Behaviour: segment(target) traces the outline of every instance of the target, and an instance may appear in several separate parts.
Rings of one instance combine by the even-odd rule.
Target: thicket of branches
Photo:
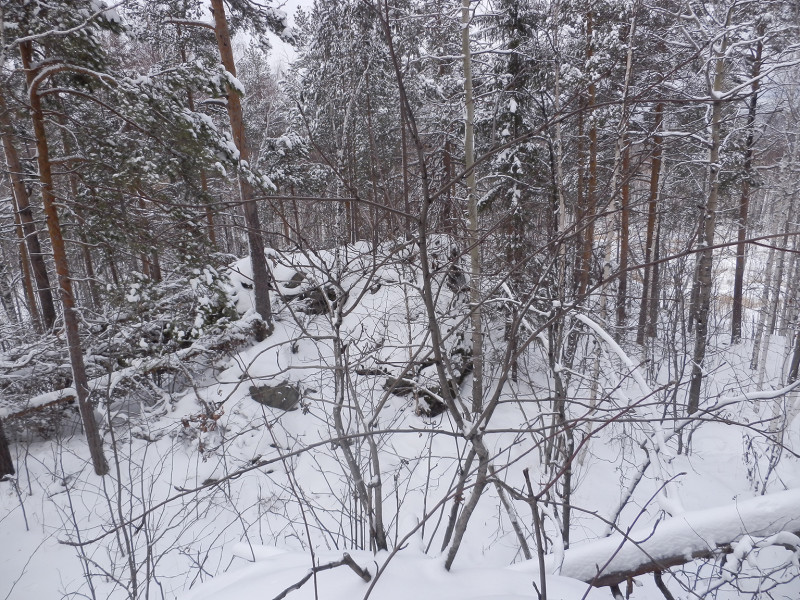
[[[366,529],[340,535],[343,546],[397,550],[405,537],[382,482],[381,453],[390,434],[379,419],[391,394],[411,394],[418,412],[448,421],[461,449],[447,491],[420,524],[439,513],[445,524],[424,540],[440,548],[452,566],[479,501],[494,489],[525,558],[563,557],[576,530],[575,475],[591,442],[607,428],[631,451],[619,506],[605,517],[605,534],[628,525],[623,515],[646,472],[667,515],[680,513],[671,457],[691,452],[692,433],[706,421],[736,421],[732,406],[746,405],[758,420],[747,425],[754,492],[766,494],[800,405],[793,392],[800,363],[798,183],[800,103],[797,3],[785,1],[654,2],[370,0],[320,1],[296,15],[293,29],[280,11],[249,1],[122,3],[110,8],[79,0],[12,2],[2,3],[0,123],[5,160],[0,185],[0,393],[7,435],[0,430],[0,475],[14,476],[16,446],[56,435],[75,401],[96,475],[121,478],[114,427],[133,427],[146,440],[141,423],[113,418],[133,402],[147,406],[139,419],[157,419],[176,387],[190,387],[244,344],[271,339],[277,318],[296,321],[299,337],[329,346],[331,436],[354,500],[349,518]],[[346,321],[362,298],[392,284],[403,288],[409,325],[404,357],[369,362],[389,345],[386,340],[353,338]],[[496,446],[494,416],[506,402],[517,402],[528,419],[518,427],[519,456],[537,455],[538,472],[521,477]],[[268,31],[295,46],[297,58],[280,77],[269,68]],[[683,561],[639,565],[640,571],[586,579],[614,590],[627,576],[652,571],[667,598],[660,571]],[[747,351],[749,369],[737,373],[737,391],[713,375],[735,354]],[[208,435],[223,406],[211,403],[186,427]],[[121,589],[134,598],[143,594],[142,566],[129,564]],[[251,257],[233,287],[223,269],[244,255]],[[367,402],[358,391],[358,376],[380,377]],[[326,334],[308,326],[313,317],[324,320]],[[530,526],[519,524],[522,506],[532,514]],[[265,459],[244,469],[264,468],[275,461]],[[302,500],[289,476],[287,492]]]

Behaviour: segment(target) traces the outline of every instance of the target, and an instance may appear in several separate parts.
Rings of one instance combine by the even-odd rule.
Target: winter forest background
[[[800,35],[800,5],[794,0],[315,0],[291,15],[259,0],[0,0],[0,128],[4,157],[0,167],[0,598],[291,598],[484,598],[800,599],[800,245]],[[290,47],[293,60],[277,72],[272,46]]]

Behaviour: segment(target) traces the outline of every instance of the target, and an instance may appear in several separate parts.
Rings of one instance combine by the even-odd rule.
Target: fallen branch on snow
[[[800,488],[763,496],[721,507],[683,513],[679,516],[662,521],[654,528],[638,528],[625,535],[619,534],[572,548],[565,553],[560,575],[577,579],[598,587],[613,586],[639,575],[663,570],[701,558],[707,558],[735,552],[737,542],[743,538],[766,538],[757,546],[778,545],[797,550],[792,542],[800,533]]]

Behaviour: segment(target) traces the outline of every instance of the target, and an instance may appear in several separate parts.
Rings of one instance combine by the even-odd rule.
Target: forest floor
[[[363,508],[354,496],[352,473],[343,459],[333,414],[338,402],[333,324],[328,316],[297,312],[293,303],[279,304],[273,336],[240,348],[213,362],[190,366],[154,406],[127,405],[106,417],[105,439],[112,472],[103,479],[93,474],[82,432],[65,424],[57,436],[12,444],[18,478],[0,485],[0,599],[67,598],[156,598],[270,600],[305,577],[310,566],[340,561],[345,551],[371,575],[368,583],[345,565],[318,574],[286,598],[322,598],[517,599],[538,597],[538,561],[526,560],[495,486],[488,486],[477,507],[451,572],[444,571],[441,547],[458,469],[469,447],[447,414],[429,418],[417,413],[414,398],[385,393],[386,377],[397,375],[409,352],[428,343],[424,309],[416,290],[420,275],[403,263],[368,268],[360,248],[348,257],[343,286],[349,293],[339,334],[346,347],[347,399],[342,403],[346,432],[359,435],[350,444],[370,489],[380,489],[390,552],[371,553]],[[623,376],[644,366],[627,367],[618,350],[600,340],[600,367],[608,393],[594,418],[583,419],[576,429],[586,440],[575,460],[570,550],[560,549],[552,518],[546,522],[548,571],[578,572],[575,561],[592,570],[606,555],[598,543],[608,533],[606,522],[649,457],[641,445],[664,434],[659,473],[647,470],[616,521],[621,529],[658,540],[658,529],[699,518],[713,529],[696,533],[707,545],[717,543],[714,516],[743,503],[742,524],[750,517],[798,525],[800,510],[777,502],[746,505],[747,500],[800,489],[800,422],[796,392],[771,400],[742,400],[742,394],[779,387],[788,341],[775,335],[761,386],[749,368],[750,343],[728,348],[720,341],[710,363],[705,402],[731,401],[730,406],[693,429],[690,454],[685,453],[686,436],[670,435],[669,417],[660,432],[649,416],[668,413],[668,404],[639,404],[644,378]],[[525,494],[523,469],[529,469],[535,486],[547,485],[549,475],[540,439],[528,431],[547,416],[543,401],[550,386],[544,349],[533,345],[520,364],[527,376],[508,386],[485,434],[494,464],[507,486]],[[800,599],[796,554],[775,545],[750,553],[736,567],[738,586],[730,585],[720,559],[694,562],[663,577],[675,597]],[[612,598],[608,589],[591,589],[578,578],[547,575],[547,599]],[[332,254],[290,259],[275,269],[279,284],[289,284],[297,270],[325,271],[337,257]],[[269,384],[298,391],[298,403],[286,412],[254,401],[259,387]],[[443,284],[439,300],[442,326],[457,333],[464,303]],[[231,276],[240,312],[248,315],[247,261],[240,261]],[[783,426],[782,447],[758,435],[764,424],[785,414],[796,416]],[[633,581],[632,599],[664,598],[649,575]],[[531,548],[535,549],[530,507],[519,501],[513,503]],[[369,430],[377,442],[380,471],[376,474],[362,434]],[[688,552],[691,543],[668,537],[664,551]],[[490,329],[492,353],[502,348],[502,325]],[[625,415],[642,417],[611,421],[625,403],[636,406]],[[431,381],[422,368],[415,382],[422,387]],[[455,353],[464,340],[453,334],[449,349]],[[487,363],[487,381],[492,381],[498,363]],[[468,398],[472,379],[466,378],[462,391]]]

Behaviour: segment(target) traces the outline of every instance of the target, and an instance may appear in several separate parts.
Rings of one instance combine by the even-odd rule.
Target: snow
[[[216,358],[203,338],[169,356],[144,358],[90,382],[91,390],[119,390],[142,373],[180,365],[185,385],[165,391],[157,407],[128,407],[125,427],[115,425],[113,444],[107,421],[122,422],[115,411],[105,416],[104,441],[126,467],[101,481],[86,463],[87,450],[80,432],[14,446],[19,478],[0,487],[0,544],[9,551],[0,566],[0,599],[89,594],[83,568],[114,574],[92,578],[96,598],[128,598],[128,556],[135,558],[142,587],[148,554],[157,560],[158,584],[151,581],[150,595],[172,599],[269,600],[308,574],[312,547],[317,565],[341,560],[345,550],[378,580],[372,589],[345,565],[316,574],[318,597],[333,600],[356,598],[485,599],[519,600],[537,597],[538,560],[522,562],[519,544],[492,486],[480,501],[451,572],[443,569],[442,535],[452,503],[453,483],[469,444],[447,414],[430,419],[414,411],[426,399],[391,395],[384,386],[389,376],[412,380],[418,393],[436,383],[429,367],[430,341],[413,246],[399,242],[374,249],[363,243],[302,253],[268,251],[266,258],[274,279],[275,332],[263,342],[250,341]],[[595,334],[604,383],[613,391],[579,427],[603,422],[600,411],[632,417],[593,430],[574,461],[573,530],[568,550],[558,534],[558,505],[544,504],[548,599],[610,598],[608,589],[587,589],[599,566],[605,573],[704,551],[719,544],[734,544],[724,572],[719,564],[690,563],[684,575],[723,584],[741,572],[746,580],[763,567],[796,569],[796,535],[800,530],[800,467],[787,452],[762,496],[753,491],[752,463],[767,460],[758,454],[743,460],[743,432],[725,411],[757,423],[766,404],[795,392],[787,387],[757,391],[737,381],[738,362],[715,370],[713,397],[705,406],[705,417],[722,416],[692,431],[692,454],[677,453],[676,438],[694,422],[681,419],[659,423],[646,368],[633,351],[607,334],[594,315],[582,315],[583,324]],[[535,366],[546,360],[546,339],[523,357],[532,375],[505,390],[484,436],[501,481],[524,496],[523,469],[529,469],[535,487],[542,490],[551,477],[541,460],[540,411],[551,374]],[[331,413],[336,397],[333,322],[329,314],[304,313],[302,296],[327,285],[346,290],[339,328],[350,389],[344,404],[345,426],[364,481],[374,493],[380,483],[391,551],[374,554],[363,549],[365,520],[354,503],[351,474],[344,465]],[[464,322],[466,298],[446,285],[452,241],[440,235],[429,240],[438,295],[436,310],[450,350],[470,341]],[[247,337],[253,318],[250,261],[245,257],[224,273],[241,319],[232,324],[229,335]],[[298,409],[286,413],[254,402],[250,387],[285,384],[302,392]],[[536,553],[529,504],[516,499],[514,520]],[[662,598],[649,577],[642,577],[632,600]],[[794,600],[800,595],[798,578],[779,587],[773,597]],[[75,391],[49,391],[31,399],[31,406],[45,404]],[[315,597],[314,578],[286,597],[290,600]],[[379,450],[380,471],[372,469],[365,436],[372,436]],[[794,418],[783,442],[793,448],[800,442],[800,423]],[[615,525],[629,534],[604,537],[608,524],[596,515],[614,516]],[[134,551],[123,548],[111,524],[121,522]],[[496,353],[504,332],[491,330],[487,346]],[[199,268],[193,276],[199,287],[215,274]],[[719,600],[739,597],[734,587],[719,589]],[[35,356],[4,361],[23,370]],[[403,373],[411,356],[420,367]],[[497,354],[490,354],[488,370],[497,368]],[[460,391],[469,398],[469,376]],[[673,590],[680,584],[665,574]]]
[[[69,387],[63,389],[41,394],[34,397],[30,398],[23,409],[17,408],[13,410],[6,406],[0,406],[0,418],[5,418],[13,412],[30,408],[40,407],[66,399],[73,399],[77,397],[77,393],[74,387]]]
[[[784,533],[779,539],[795,540],[784,536],[800,531],[800,489],[795,489],[704,510],[685,512],[678,517],[664,520],[654,526],[638,527],[623,535],[619,533],[598,541],[590,542],[566,551],[560,575],[591,583],[599,572],[603,574],[635,570],[639,566],[654,562],[667,563],[669,559],[677,555],[692,556],[747,537],[766,537]],[[513,568],[526,570],[536,566],[533,560]],[[750,550],[744,544],[739,552]]]
[[[518,600],[539,598],[529,575],[509,568],[481,568],[444,570],[441,560],[408,550],[392,556],[385,552],[375,555],[365,552],[349,552],[359,566],[368,570],[374,580],[367,584],[346,567],[320,572],[317,577],[315,594],[314,582],[310,581],[289,596],[293,600],[344,600],[369,597],[384,600],[405,600],[409,598],[420,600]],[[283,553],[275,549],[253,548],[257,558],[254,564],[237,569],[182,597],[182,600],[259,600],[276,597],[280,592],[303,578],[312,566],[309,554]],[[588,589],[585,584],[557,576],[549,576],[547,582],[548,600],[579,600],[585,597],[589,600],[607,597],[607,592]],[[343,552],[328,552],[316,555],[316,564],[324,564],[340,560]],[[375,582],[375,574],[380,571],[380,575]]]

